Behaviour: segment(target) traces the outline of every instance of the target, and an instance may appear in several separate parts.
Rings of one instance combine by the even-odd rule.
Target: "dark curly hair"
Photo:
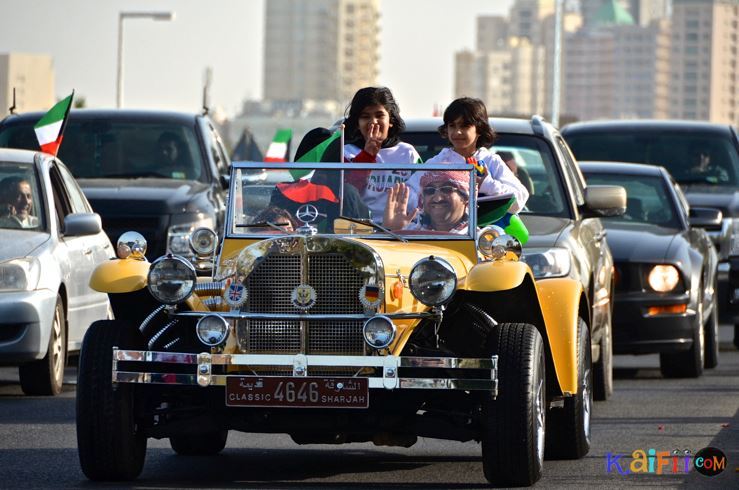
[[[496,138],[495,134],[489,123],[487,111],[485,105],[482,100],[475,98],[463,97],[454,100],[446,109],[443,115],[444,124],[437,129],[443,138],[448,139],[447,126],[461,117],[465,125],[474,125],[479,136],[476,145],[477,148],[488,147],[492,145]]]
[[[398,135],[405,129],[405,124],[400,115],[399,107],[394,98],[390,90],[386,87],[365,87],[356,92],[350,104],[345,111],[345,129],[347,137],[347,141],[352,143],[361,148],[365,146],[365,141],[359,129],[358,121],[361,113],[366,107],[373,105],[381,105],[388,111],[391,125],[388,131],[388,136],[382,145],[383,148],[395,146],[399,141]]]

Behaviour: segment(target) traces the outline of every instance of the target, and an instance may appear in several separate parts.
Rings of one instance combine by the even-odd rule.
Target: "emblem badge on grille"
[[[306,311],[314,306],[316,302],[317,296],[315,289],[309,285],[301,284],[294,289],[291,294],[291,302],[297,309]]]
[[[225,303],[233,308],[237,308],[244,304],[248,297],[248,290],[244,285],[238,282],[233,282],[228,284],[223,295]]]
[[[319,214],[317,209],[314,205],[307,204],[300,207],[296,212],[296,216],[301,222],[306,223],[310,223],[314,221],[318,218]]]
[[[382,300],[382,287],[375,285],[364,285],[360,290],[359,295],[359,299],[362,305],[367,309],[373,309],[378,307]]]

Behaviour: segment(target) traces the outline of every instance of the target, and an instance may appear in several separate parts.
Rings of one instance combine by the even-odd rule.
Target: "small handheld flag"
[[[42,152],[56,156],[62,141],[65,128],[74,95],[74,90],[71,95],[63,99],[53,106],[34,126],[34,130]]]
[[[292,129],[278,129],[274,137],[267,150],[264,160],[266,162],[285,162],[288,160],[288,156],[292,134]]]
[[[471,164],[476,170],[477,175],[481,177],[485,175],[487,170],[486,165],[485,167],[484,161],[480,160],[477,160],[473,157],[468,157],[467,159],[467,163]]]

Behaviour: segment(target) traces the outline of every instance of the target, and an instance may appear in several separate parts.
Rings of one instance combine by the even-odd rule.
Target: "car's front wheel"
[[[587,325],[582,318],[578,318],[577,333],[577,352],[578,392],[572,396],[565,398],[563,408],[553,408],[547,413],[548,419],[548,428],[546,442],[546,455],[548,459],[579,459],[590,451],[591,420],[593,401],[593,390],[590,333]]]
[[[492,484],[498,486],[528,486],[539,480],[542,474],[544,451],[546,395],[545,357],[542,337],[533,325],[527,324],[500,324],[492,334],[493,353],[498,355],[499,394],[496,400],[488,399],[483,405],[482,461],[485,477]]]
[[[115,481],[135,479],[142,470],[146,453],[147,439],[137,428],[134,407],[134,386],[123,382],[114,386],[112,382],[112,347],[135,348],[140,344],[134,339],[138,331],[127,322],[119,320],[101,320],[92,324],[85,335],[79,359],[76,404],[76,417],[78,452],[82,471],[91,480]]]
[[[66,363],[67,344],[64,309],[61,297],[57,296],[56,303],[51,325],[49,342],[46,355],[43,359],[19,366],[19,377],[22,390],[26,395],[58,395],[62,391],[64,371]]]
[[[175,452],[180,455],[190,455],[197,456],[217,454],[225,448],[227,440],[228,431],[224,430],[210,433],[193,435],[180,435],[170,437],[170,445]]]

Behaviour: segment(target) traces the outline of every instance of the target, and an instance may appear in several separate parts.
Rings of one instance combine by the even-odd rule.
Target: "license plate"
[[[227,378],[226,391],[226,406],[272,407],[336,408],[367,408],[369,404],[368,378],[303,377],[277,377],[233,376]]]

